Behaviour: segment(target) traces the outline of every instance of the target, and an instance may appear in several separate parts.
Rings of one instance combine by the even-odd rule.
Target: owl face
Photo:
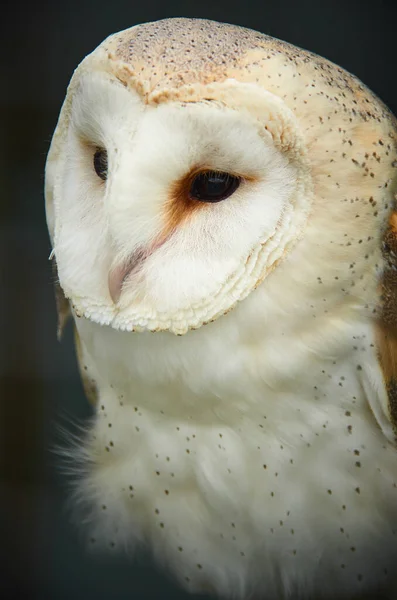
[[[271,298],[306,298],[294,303],[312,315],[313,297],[342,304],[347,296],[353,304],[374,305],[376,282],[371,272],[381,264],[381,235],[390,213],[395,193],[395,121],[382,104],[357,80],[325,60],[277,40],[241,28],[202,20],[173,19],[137,26],[109,37],[79,65],[72,78],[47,160],[46,173],[47,218],[61,286],[76,315],[120,330],[188,332],[222,316],[260,285]]]
[[[296,242],[304,227],[310,205],[310,187],[305,168],[306,158],[300,142],[301,134],[293,116],[278,98],[254,85],[228,80],[220,84],[189,86],[173,94],[144,98],[134,86],[127,86],[110,72],[90,72],[80,76],[73,95],[58,172],[59,182],[56,205],[57,219],[63,225],[56,229],[54,245],[61,285],[76,308],[93,320],[127,330],[168,330],[180,334],[214,319],[228,311],[259,284]]]

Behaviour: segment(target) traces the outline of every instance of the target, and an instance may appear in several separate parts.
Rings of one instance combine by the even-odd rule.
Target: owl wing
[[[393,429],[395,440],[397,436],[397,211],[394,211],[391,215],[384,237],[382,250],[385,262],[385,266],[381,284],[381,297],[382,305],[380,317],[377,328],[378,347],[379,359],[382,370],[387,396],[387,404],[383,410]]]
[[[77,359],[81,378],[86,396],[89,401],[92,405],[96,405],[97,401],[97,389],[96,382],[93,376],[94,366],[89,358],[78,333],[76,326],[74,326],[74,336]],[[61,340],[65,326],[72,315],[69,301],[67,299],[59,282],[56,261],[57,260],[53,259],[53,267],[55,295],[58,320],[57,331],[58,340]]]
[[[57,327],[57,336],[59,341],[61,340],[65,326],[67,322],[71,316],[71,311],[69,302],[65,296],[59,281],[56,261],[57,260],[53,259],[52,266],[54,282],[54,286],[56,303],[56,307],[58,320]]]
[[[79,335],[77,328],[75,326],[74,331],[74,336],[77,359],[81,378],[85,394],[89,402],[92,406],[96,406],[98,402],[98,397],[97,374],[94,362],[90,358],[83,342]]]

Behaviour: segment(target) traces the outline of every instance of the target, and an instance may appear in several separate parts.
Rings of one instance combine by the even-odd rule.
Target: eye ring
[[[241,182],[241,178],[227,172],[217,171],[209,171],[202,171],[195,176],[191,184],[189,195],[191,199],[203,202],[217,203],[231,196],[237,189]]]
[[[106,182],[108,175],[108,157],[106,149],[97,147],[93,157],[93,163],[94,169],[99,178]]]

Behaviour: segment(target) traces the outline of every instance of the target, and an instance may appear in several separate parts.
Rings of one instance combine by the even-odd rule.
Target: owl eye
[[[194,179],[190,189],[190,197],[205,202],[211,202],[213,203],[221,201],[232,195],[239,186],[241,179],[226,172],[206,171],[197,175]]]
[[[105,149],[97,148],[93,158],[93,163],[96,174],[104,181],[107,179],[108,171],[108,163],[107,152]]]

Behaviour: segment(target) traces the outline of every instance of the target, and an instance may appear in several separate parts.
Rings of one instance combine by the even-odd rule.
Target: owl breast
[[[80,454],[83,472],[78,491],[92,518],[91,540],[115,548],[131,548],[141,541],[148,542],[157,558],[191,592],[210,591],[226,598],[247,598],[253,593],[269,598],[314,597],[320,593],[331,598],[348,598],[374,588],[395,585],[392,579],[397,547],[396,534],[397,500],[395,451],[382,434],[370,410],[367,396],[378,384],[369,385],[364,374],[371,373],[371,380],[381,380],[371,325],[346,313],[335,313],[327,335],[316,326],[312,338],[288,337],[288,323],[267,323],[267,336],[246,335],[257,302],[264,302],[260,292],[254,294],[229,316],[180,339],[168,333],[134,335],[102,327],[84,319],[75,319],[82,344],[81,358],[98,388],[97,415]],[[245,330],[239,326],[239,318],[245,318]]]

